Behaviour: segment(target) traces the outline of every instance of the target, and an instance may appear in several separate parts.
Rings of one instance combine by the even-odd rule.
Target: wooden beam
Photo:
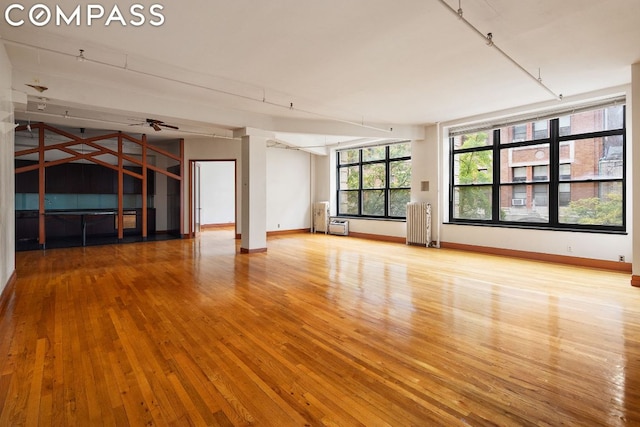
[[[149,164],[146,166],[150,169],[174,179],[180,181],[182,180],[181,176],[172,173],[158,167],[154,165]]]
[[[190,159],[188,166],[188,210],[188,229],[187,234],[189,238],[193,238],[195,236],[194,223],[194,214],[195,216],[194,207],[194,182],[194,173],[193,173],[195,166],[195,161]]]
[[[46,243],[45,216],[45,181],[45,136],[44,134],[45,130],[43,125],[38,128],[39,142],[39,155],[38,159],[39,181],[39,210],[39,243],[43,248]]]
[[[123,140],[122,134],[119,134],[118,141],[118,187],[117,192],[118,202],[118,213],[117,217],[118,225],[118,241],[122,240],[124,236],[124,230],[123,201],[124,187],[123,182],[124,176],[123,159],[122,155],[123,149]]]
[[[184,139],[180,139],[179,143],[180,157],[179,162],[180,160],[180,175],[181,179],[179,188],[180,188],[179,194],[180,206],[180,223],[179,230],[181,230],[181,235],[185,235],[182,231],[184,227],[184,199],[183,194],[184,188],[184,184],[181,177],[184,177]]]
[[[180,162],[182,161],[181,156],[179,155],[175,155],[163,149],[156,147],[152,145],[147,145],[147,148],[153,151]]]
[[[147,163],[147,137],[145,133],[142,137],[142,201],[142,237],[144,241],[147,237],[148,233],[147,227],[148,221],[148,216],[147,207],[148,209],[147,192],[148,194],[147,187],[148,172]]]

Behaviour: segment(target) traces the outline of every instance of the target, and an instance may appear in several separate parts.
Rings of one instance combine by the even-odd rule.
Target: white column
[[[630,109],[631,111],[631,116],[627,127],[631,129],[631,148],[632,152],[631,167],[627,169],[628,175],[628,180],[627,185],[632,185],[632,212],[627,212],[627,218],[632,218],[632,226],[631,230],[633,243],[632,252],[632,285],[640,287],[640,63],[636,63],[632,65],[632,84]],[[629,108],[629,102],[627,102],[627,108]]]
[[[250,253],[263,252],[267,251],[266,236],[266,149],[268,134],[259,130],[246,128],[239,135],[242,139],[242,150],[241,154],[242,164],[242,193],[241,216],[241,253]]]

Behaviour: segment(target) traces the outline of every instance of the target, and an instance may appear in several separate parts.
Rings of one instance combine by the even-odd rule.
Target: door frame
[[[234,236],[236,239],[239,234],[238,231],[238,187],[237,183],[238,179],[237,174],[237,159],[189,159],[189,166],[188,192],[189,200],[189,228],[187,234],[189,238],[196,238],[195,223],[195,199],[194,194],[195,182],[194,184],[195,176],[194,171],[197,163],[224,162],[233,162],[234,166],[234,224],[235,232]]]

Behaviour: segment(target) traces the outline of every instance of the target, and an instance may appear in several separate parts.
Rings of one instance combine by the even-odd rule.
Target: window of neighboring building
[[[534,181],[544,181],[548,180],[548,165],[539,165],[537,166],[533,166],[533,177]]]
[[[411,179],[411,142],[402,142],[384,146],[368,147],[337,151],[338,195],[338,216],[349,216],[379,218],[406,218],[406,204],[410,201]]]
[[[563,136],[570,135],[571,133],[571,123],[570,116],[563,116],[559,118],[559,136]]]
[[[518,142],[525,141],[527,138],[527,128],[526,124],[521,124],[523,125],[517,125],[512,127],[512,138],[511,142]]]
[[[625,232],[625,106],[621,104],[579,109],[570,114],[560,114],[553,118],[503,126],[487,130],[451,133],[451,163],[450,222],[519,226],[547,227],[557,229],[584,229],[617,232]],[[526,129],[531,129],[530,138],[526,136]]]
[[[545,139],[549,137],[549,121],[547,120],[541,120],[543,121],[539,121],[533,122],[533,139]]]

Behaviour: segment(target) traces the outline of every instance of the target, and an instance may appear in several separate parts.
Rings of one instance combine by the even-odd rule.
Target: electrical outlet
[[[623,255],[619,255],[619,262],[625,262],[625,256]]]
[[[572,252],[572,247],[571,245],[567,245],[567,252],[570,253]]]
[[[280,224],[277,224],[277,228],[279,229],[280,228]]]

